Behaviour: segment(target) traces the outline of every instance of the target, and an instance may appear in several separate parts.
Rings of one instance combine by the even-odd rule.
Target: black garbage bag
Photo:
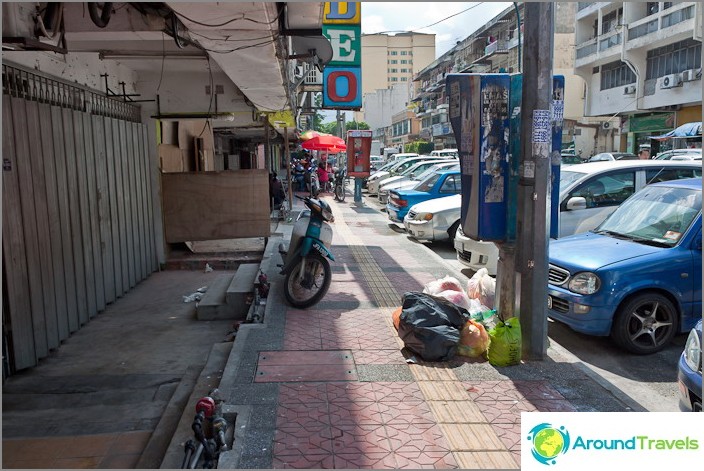
[[[427,361],[445,361],[451,359],[456,353],[460,337],[461,330],[470,317],[468,311],[442,298],[419,292],[408,292],[403,295],[402,313],[401,311],[398,333],[406,348]]]

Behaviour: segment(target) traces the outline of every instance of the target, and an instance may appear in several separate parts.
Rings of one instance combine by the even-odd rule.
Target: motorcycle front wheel
[[[343,184],[338,184],[340,185],[336,185],[334,190],[335,192],[335,198],[340,202],[344,202],[345,198],[345,188]]]
[[[302,309],[312,306],[321,300],[328,290],[331,282],[331,269],[328,260],[317,252],[311,252],[305,259],[301,257],[286,276],[284,283],[284,292],[286,299],[291,306]],[[301,275],[301,265],[305,262],[302,277]]]

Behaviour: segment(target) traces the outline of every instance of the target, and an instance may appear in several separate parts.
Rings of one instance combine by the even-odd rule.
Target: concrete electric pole
[[[552,71],[553,55],[554,7],[553,2],[525,2],[524,7],[524,41],[521,119],[521,145],[522,149],[519,172],[516,257],[517,287],[520,291],[518,310],[522,334],[523,360],[543,360],[547,355],[547,315],[548,253],[550,210],[550,162],[552,114],[551,110],[553,75]]]

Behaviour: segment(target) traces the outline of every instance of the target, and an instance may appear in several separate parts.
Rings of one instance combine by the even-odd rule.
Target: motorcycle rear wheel
[[[285,277],[284,286],[284,292],[286,300],[291,306],[302,309],[312,306],[321,300],[328,290],[331,282],[331,269],[328,260],[317,252],[313,251],[305,259],[306,264],[303,279],[299,279],[299,275],[304,258],[300,258]]]
[[[344,185],[336,185],[334,190],[335,194],[335,198],[340,202],[344,202],[345,198],[345,189]]]

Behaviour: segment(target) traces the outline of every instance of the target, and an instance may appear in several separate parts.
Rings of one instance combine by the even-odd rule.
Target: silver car
[[[385,205],[387,203],[389,190],[394,189],[400,189],[407,186],[406,183],[413,182],[410,187],[412,188],[416,184],[425,179],[426,176],[440,169],[452,166],[458,163],[458,159],[449,159],[447,160],[441,160],[421,161],[410,167],[404,171],[397,175],[383,180],[378,190],[378,199],[380,203]]]
[[[454,195],[422,202],[412,206],[408,213],[404,218],[404,227],[409,235],[420,241],[425,241],[434,242],[448,240],[453,241],[460,223],[461,201],[461,194]]]

